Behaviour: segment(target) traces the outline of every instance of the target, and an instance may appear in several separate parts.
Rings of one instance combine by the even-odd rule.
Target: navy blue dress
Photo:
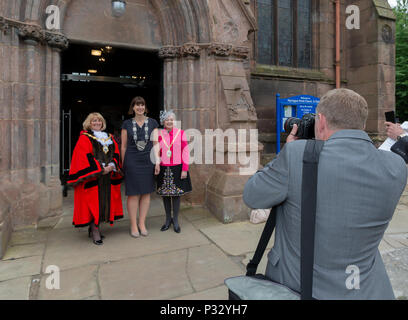
[[[125,177],[126,195],[128,196],[148,194],[155,191],[155,187],[154,164],[151,160],[150,155],[153,145],[153,143],[150,139],[153,130],[157,128],[158,124],[156,120],[148,118],[148,133],[149,139],[144,150],[142,151],[138,150],[134,139],[132,119],[125,120],[121,128],[127,130],[127,147],[123,164]],[[145,141],[145,124],[141,127],[136,123],[137,133],[137,141]]]

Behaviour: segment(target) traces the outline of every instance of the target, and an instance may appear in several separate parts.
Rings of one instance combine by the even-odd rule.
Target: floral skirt
[[[187,172],[187,176],[185,179],[181,179],[182,165],[168,166],[160,166],[160,172],[157,179],[157,194],[161,196],[179,196],[183,195],[192,191],[192,187],[189,172]]]

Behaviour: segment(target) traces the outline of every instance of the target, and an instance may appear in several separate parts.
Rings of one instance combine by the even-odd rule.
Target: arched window
[[[311,10],[312,0],[257,0],[258,16],[258,34],[257,32],[258,53],[257,62],[262,64],[288,66],[298,68],[312,68],[312,41]]]

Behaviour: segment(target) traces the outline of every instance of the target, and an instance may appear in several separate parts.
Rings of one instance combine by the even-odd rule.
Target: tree
[[[397,8],[393,8],[397,18],[396,25],[396,114],[401,123],[408,120],[408,0],[398,0]]]

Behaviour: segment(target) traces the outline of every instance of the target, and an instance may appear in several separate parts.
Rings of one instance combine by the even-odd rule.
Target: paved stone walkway
[[[73,203],[71,190],[69,197],[64,199],[64,211],[61,218],[44,221],[36,227],[26,228],[14,232],[7,252],[0,264],[0,299],[190,299],[208,299],[223,300],[227,299],[227,290],[223,283],[225,278],[244,274],[246,264],[252,256],[263,228],[264,224],[254,225],[248,221],[229,224],[222,224],[205,209],[183,207],[181,211],[180,223],[182,230],[179,235],[171,229],[161,233],[160,228],[164,221],[164,214],[161,199],[153,196],[151,207],[147,221],[149,236],[136,239],[129,237],[129,222],[126,215],[125,219],[118,221],[113,228],[107,225],[102,228],[106,238],[103,246],[95,246],[88,237],[86,228],[75,229],[71,226]],[[406,299],[408,295],[408,192],[405,191],[380,247],[396,296],[400,299]],[[46,273],[47,266],[56,265],[60,270],[60,290],[50,290],[46,288],[46,282],[50,275]],[[265,256],[258,269],[261,273],[265,270],[266,262]],[[269,248],[274,244],[270,241]]]

